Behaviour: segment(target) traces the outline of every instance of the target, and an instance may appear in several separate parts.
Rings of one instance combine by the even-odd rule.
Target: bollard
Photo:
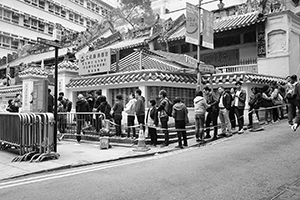
[[[138,141],[138,145],[137,148],[132,151],[143,152],[150,150],[150,148],[146,146],[145,139],[145,134],[143,130],[143,126],[141,123],[140,126]]]

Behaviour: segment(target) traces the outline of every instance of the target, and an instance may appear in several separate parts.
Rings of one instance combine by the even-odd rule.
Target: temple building
[[[88,30],[78,35],[73,35],[66,39],[64,47],[59,52],[59,61],[58,90],[65,92],[66,96],[74,102],[78,93],[83,93],[100,89],[103,95],[108,97],[109,103],[114,104],[116,94],[122,94],[126,104],[128,94],[139,87],[146,100],[158,98],[159,89],[165,89],[171,101],[176,97],[181,97],[190,109],[190,115],[193,116],[192,105],[197,82],[196,62],[197,58],[197,46],[185,42],[185,28],[186,18],[183,14],[175,20],[169,19],[163,21],[158,17],[153,26],[134,29],[123,35],[113,29],[112,25],[107,20],[96,24]],[[215,66],[215,74],[203,73],[201,83],[215,88],[221,85],[230,90],[237,81],[241,81],[247,93],[247,100],[251,94],[250,88],[254,86],[261,87],[266,84],[276,83],[285,84],[285,76],[292,74],[300,75],[300,56],[300,19],[297,14],[298,5],[290,1],[283,2],[279,1],[267,1],[267,5],[262,8],[258,1],[248,1],[243,4],[227,7],[219,6],[219,10],[214,10],[214,49],[201,48],[200,60],[202,61],[202,66]],[[36,45],[33,50],[24,50],[24,56],[15,59],[10,62],[10,70],[15,69],[16,78],[12,78],[11,82],[18,85],[6,87],[7,83],[3,82],[3,86],[0,90],[0,97],[6,100],[18,92],[22,91],[23,101],[29,99],[31,91],[29,86],[24,92],[23,80],[39,79],[44,78],[45,71],[49,74],[48,79],[53,82],[54,52],[42,46]],[[84,62],[86,53],[92,54],[99,51],[109,51],[111,63],[105,72],[91,69],[89,73],[82,74],[80,71]],[[36,69],[33,65],[41,66]]]

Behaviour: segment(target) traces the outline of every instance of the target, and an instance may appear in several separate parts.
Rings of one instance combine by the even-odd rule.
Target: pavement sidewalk
[[[55,160],[50,160],[36,163],[34,162],[11,162],[13,158],[17,156],[16,154],[6,151],[0,151],[0,167],[1,171],[0,176],[0,181],[13,178],[34,174],[68,168],[76,167],[113,161],[130,158],[155,155],[157,153],[165,153],[176,150],[175,146],[178,145],[177,143],[171,144],[167,147],[162,148],[158,146],[156,147],[150,147],[151,149],[145,152],[137,152],[132,150],[136,148],[134,147],[114,146],[110,149],[100,150],[100,142],[83,141],[79,144],[76,143],[75,140],[64,140],[59,142],[58,141],[57,151],[60,155],[59,159]],[[196,145],[198,144],[194,138],[189,140],[189,146]]]
[[[57,150],[60,155],[59,159],[55,160],[50,160],[37,163],[33,162],[11,162],[13,158],[18,155],[5,151],[0,151],[0,167],[1,171],[0,176],[0,181],[23,176],[62,169],[64,169],[102,163],[111,161],[115,161],[123,159],[154,155],[158,153],[165,153],[177,150],[181,150],[174,147],[178,145],[178,143],[173,143],[166,147],[162,148],[158,146],[156,147],[151,147],[150,151],[144,152],[137,152],[132,150],[136,147],[124,146],[118,146],[114,144],[112,148],[105,150],[100,150],[100,142],[82,141],[80,145],[75,142],[75,140],[64,140],[59,142],[58,143]],[[189,147],[199,146],[194,137],[190,139],[189,138],[188,143]],[[287,126],[286,122],[282,121],[276,126]],[[219,139],[214,141],[208,140],[206,144],[212,143],[221,141]],[[250,133],[247,129],[246,133]],[[266,128],[264,131],[268,131]]]

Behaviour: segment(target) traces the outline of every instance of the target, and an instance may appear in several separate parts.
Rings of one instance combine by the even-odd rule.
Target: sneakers
[[[178,146],[180,145],[176,146],[174,147],[176,148],[183,149],[183,146]]]
[[[210,139],[211,137],[208,133],[205,137],[205,139]]]
[[[238,134],[243,134],[244,132],[242,129],[238,131]]]
[[[164,143],[163,144],[162,143],[160,147],[166,147],[170,145]]]
[[[297,130],[298,126],[298,124],[293,124],[291,127],[292,130],[295,131]]]

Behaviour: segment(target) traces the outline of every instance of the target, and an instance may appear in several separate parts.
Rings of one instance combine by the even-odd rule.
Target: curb
[[[101,164],[106,163],[119,161],[128,159],[137,158],[148,157],[153,156],[157,154],[161,154],[168,153],[174,151],[179,150],[181,149],[171,148],[173,149],[169,149],[162,151],[156,152],[152,152],[141,154],[125,156],[120,157],[112,159],[105,160],[92,162],[85,163],[72,165],[66,165],[49,169],[46,169],[30,173],[28,173],[11,177],[2,179],[0,179],[0,183],[2,181],[6,181],[24,177],[32,175],[35,175],[47,172],[51,172],[60,170],[77,168],[92,165]]]

